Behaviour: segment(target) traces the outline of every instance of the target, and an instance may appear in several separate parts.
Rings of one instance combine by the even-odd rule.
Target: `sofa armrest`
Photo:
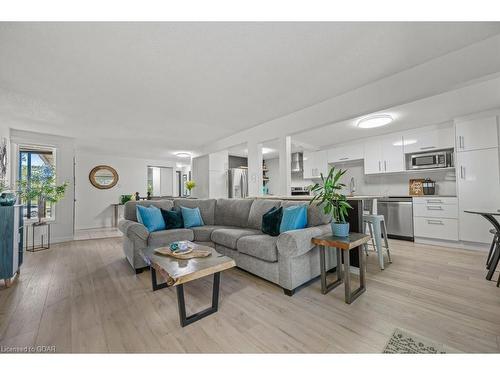
[[[285,232],[280,234],[277,241],[277,246],[279,254],[286,257],[296,257],[305,254],[316,246],[311,242],[312,238],[326,234],[331,232],[331,228],[330,224],[323,225]]]
[[[129,220],[124,219],[119,221],[118,226],[119,230],[123,233],[129,238],[136,237],[147,242],[149,235],[149,233],[145,226],[137,222]]]

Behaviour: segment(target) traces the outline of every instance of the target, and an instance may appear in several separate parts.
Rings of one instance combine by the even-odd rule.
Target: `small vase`
[[[331,222],[331,227],[333,236],[342,237],[348,237],[349,235],[349,223],[341,223]]]

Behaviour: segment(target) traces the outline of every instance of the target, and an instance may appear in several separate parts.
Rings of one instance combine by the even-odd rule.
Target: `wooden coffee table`
[[[184,260],[177,259],[169,256],[159,255],[155,253],[155,249],[159,246],[149,246],[141,252],[144,259],[151,269],[152,287],[153,291],[176,285],[180,323],[182,327],[186,326],[214,313],[218,310],[219,289],[220,279],[220,272],[236,266],[235,261],[228,257],[218,253],[214,249],[203,246],[203,249],[210,249],[212,252],[210,256],[202,258],[195,258]],[[183,284],[210,275],[214,275],[213,283],[212,302],[211,307],[189,316],[186,315],[186,311]],[[166,282],[158,284],[157,279],[157,272]],[[190,242],[190,246],[196,248],[201,246]]]

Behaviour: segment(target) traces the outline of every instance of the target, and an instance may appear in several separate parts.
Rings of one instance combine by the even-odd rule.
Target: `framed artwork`
[[[409,182],[409,195],[414,196],[419,196],[424,195],[423,187],[423,183],[426,179],[410,179]]]

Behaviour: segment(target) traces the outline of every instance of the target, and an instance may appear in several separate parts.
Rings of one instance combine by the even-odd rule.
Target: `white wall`
[[[196,198],[227,198],[228,194],[227,179],[228,159],[229,157],[227,150],[213,153],[192,159],[192,178],[195,182],[196,186],[192,191],[192,196]]]
[[[51,238],[52,242],[59,242],[73,240],[73,204],[74,196],[73,173],[73,163],[75,152],[75,146],[74,139],[70,138],[12,129],[10,134],[11,142],[11,156],[12,166],[17,165],[18,161],[18,144],[38,145],[54,147],[56,150],[56,167],[57,183],[61,185],[64,181],[69,183],[65,196],[55,207],[55,220],[52,224],[51,229]],[[11,168],[12,181],[18,181],[17,168]]]
[[[10,131],[8,127],[0,124],[0,145],[1,147],[3,141],[5,140],[7,147],[7,169],[6,174],[3,178],[3,182],[7,185],[10,181],[10,160],[11,156],[10,151]]]
[[[196,182],[196,187],[192,191],[191,196],[197,198],[209,198],[209,155],[203,155],[205,156],[197,157],[192,159],[192,180]]]
[[[175,162],[166,160],[154,160],[114,156],[116,155],[97,154],[94,152],[83,150],[76,150],[76,165],[75,169],[76,187],[76,214],[75,225],[76,229],[82,229],[106,227],[112,226],[113,214],[112,203],[118,203],[120,194],[135,194],[135,192],[139,192],[141,196],[145,196],[147,192],[147,166],[167,167],[171,168],[172,174],[171,183],[175,185],[175,171],[177,170]],[[109,165],[117,170],[119,177],[119,181],[113,188],[105,190],[100,190],[91,185],[88,178],[90,170],[96,166],[102,164]],[[172,191],[175,189],[172,185]]]

